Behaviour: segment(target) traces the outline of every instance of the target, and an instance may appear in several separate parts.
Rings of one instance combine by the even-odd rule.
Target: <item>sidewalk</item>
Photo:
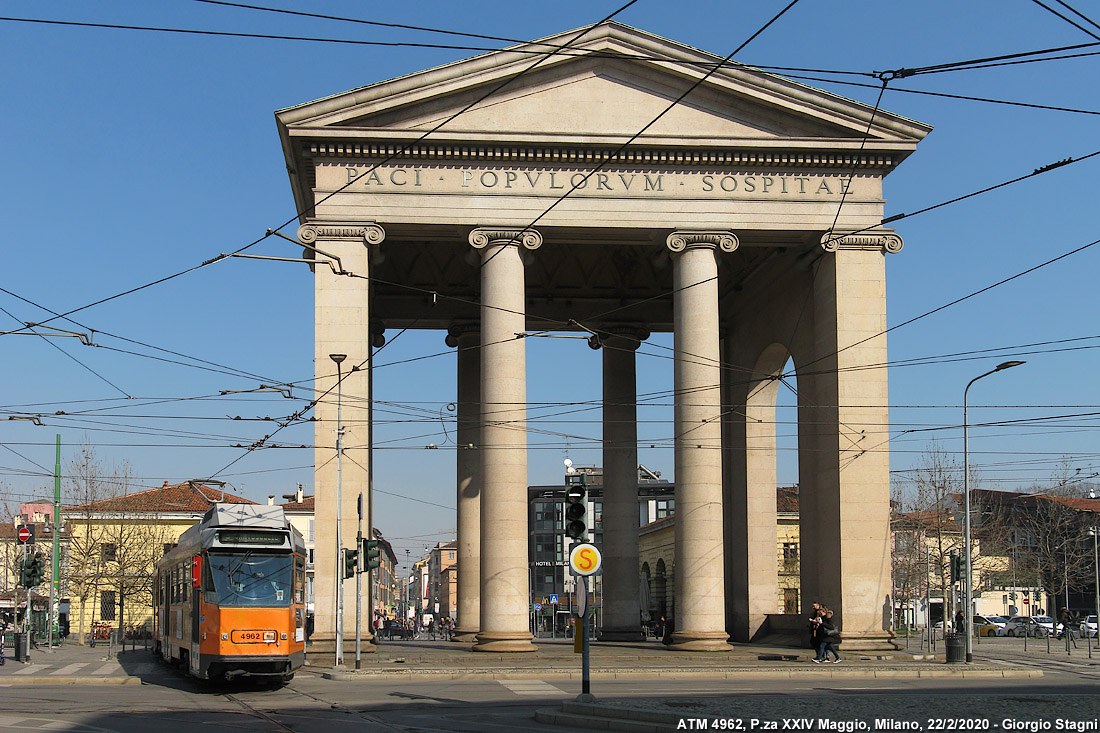
[[[96,647],[82,646],[74,642],[63,642],[61,646],[48,649],[44,644],[38,649],[31,648],[29,662],[14,662],[12,649],[4,647],[5,664],[0,669],[0,685],[50,684],[119,685],[140,685],[143,677],[168,673],[167,669],[156,660],[151,651],[146,651],[140,643],[135,651],[129,645],[124,653],[116,646],[117,655],[108,658],[109,647],[108,643],[98,643]]]
[[[942,654],[933,659],[914,650],[910,653],[900,652],[842,653],[842,664],[813,664],[811,650],[759,645],[736,645],[732,651],[720,653],[675,652],[654,641],[631,643],[593,643],[590,650],[591,678],[782,677],[958,677],[994,679],[1040,677],[1040,670],[1010,669],[996,663],[945,664]],[[536,640],[537,651],[530,653],[502,654],[470,652],[469,645],[451,642],[401,641],[381,641],[373,652],[361,655],[361,669],[354,670],[354,655],[345,653],[343,668],[335,668],[333,661],[308,653],[306,669],[329,679],[347,681],[359,679],[581,679],[582,655],[574,653],[571,641]]]

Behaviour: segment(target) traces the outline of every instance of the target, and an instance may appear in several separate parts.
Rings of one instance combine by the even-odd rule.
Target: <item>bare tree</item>
[[[143,506],[141,493],[135,491],[130,466],[124,462],[108,471],[96,460],[93,448],[85,445],[70,464],[66,518],[71,528],[66,577],[70,596],[80,600],[77,634],[80,644],[85,643],[85,622],[89,616],[84,609],[91,608],[90,618],[117,623],[121,629],[137,608],[142,617],[149,613],[152,603],[152,582],[156,563],[169,539],[169,530],[159,522],[158,507]]]

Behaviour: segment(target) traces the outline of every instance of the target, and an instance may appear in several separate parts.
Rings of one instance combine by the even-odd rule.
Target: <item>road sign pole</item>
[[[583,646],[582,659],[582,692],[578,700],[587,701],[594,699],[590,691],[590,658],[589,625],[588,594],[587,577],[581,576],[581,590],[585,598],[585,604],[583,614],[580,620]]]

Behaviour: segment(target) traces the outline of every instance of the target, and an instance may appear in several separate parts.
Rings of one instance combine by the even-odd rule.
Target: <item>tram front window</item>
[[[285,607],[290,605],[292,581],[292,555],[260,555],[250,552],[239,554],[210,554],[208,563],[219,605],[230,607]]]

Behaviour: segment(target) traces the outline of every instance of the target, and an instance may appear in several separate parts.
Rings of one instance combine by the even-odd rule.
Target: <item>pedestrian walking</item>
[[[815,651],[815,656],[810,660],[815,663],[820,663],[824,661],[824,638],[823,625],[824,609],[820,604],[815,602],[812,607],[812,614],[809,620],[810,630],[810,640],[811,646]]]
[[[842,662],[835,643],[839,641],[840,633],[839,627],[833,618],[834,614],[831,610],[824,609],[821,625],[822,640],[821,662],[827,662],[830,652],[834,658],[833,663],[836,664]]]

